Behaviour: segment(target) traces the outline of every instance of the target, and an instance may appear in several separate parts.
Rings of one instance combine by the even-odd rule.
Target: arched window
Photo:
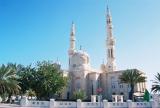
[[[77,81],[76,86],[77,89],[80,89],[81,87],[80,81]]]
[[[112,95],[116,95],[115,91],[114,93],[113,91]]]
[[[113,58],[113,49],[111,49],[111,58]]]
[[[121,91],[120,95],[124,95],[123,91],[122,93]]]
[[[123,84],[120,84],[119,87],[122,88],[123,88]]]
[[[108,56],[110,59],[110,49],[108,49]]]

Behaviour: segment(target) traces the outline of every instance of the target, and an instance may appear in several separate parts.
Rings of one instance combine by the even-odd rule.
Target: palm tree
[[[73,99],[79,99],[83,100],[86,99],[86,94],[84,90],[78,89],[80,90],[78,90],[74,92],[73,93]]]
[[[30,89],[26,91],[26,95],[29,97],[27,98],[31,97],[31,99],[34,99],[32,98],[36,96],[35,90],[34,92],[32,89]]]
[[[159,92],[160,92],[160,73],[156,73],[158,74],[154,77],[156,78],[154,82],[153,81],[154,84],[151,89],[154,93]]]
[[[19,82],[18,83],[16,73],[16,69],[15,65],[8,64],[7,66],[4,65],[0,66],[0,94],[4,94],[5,93],[9,94],[9,99],[11,95],[16,94],[19,92],[20,88],[19,84],[18,86]]]
[[[133,70],[127,70],[122,73],[122,75],[120,75],[120,79],[122,83],[125,83],[130,85],[131,89],[129,93],[129,99],[133,100],[131,99],[133,99],[134,88],[137,83],[145,82],[146,81],[146,77],[144,76],[142,72],[141,72],[136,69],[131,69]]]

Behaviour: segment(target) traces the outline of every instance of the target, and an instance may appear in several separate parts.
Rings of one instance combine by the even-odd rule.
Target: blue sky
[[[77,42],[76,46],[78,50],[81,44],[83,49],[89,53],[91,61],[91,65],[95,68],[99,68],[101,63],[104,58],[106,62],[106,49],[105,45],[106,33],[106,18],[105,20],[106,2],[108,0],[0,0],[0,64],[4,63],[13,62],[20,63],[26,65],[37,61],[46,60],[54,60],[58,57],[61,63],[63,68],[67,69],[68,65],[68,58],[67,51],[69,47],[69,37],[71,25],[71,22],[74,21],[76,25],[76,36]],[[116,39],[116,60],[118,68],[119,69],[137,68],[145,72],[148,78],[148,83],[149,87],[151,84],[150,80],[154,79],[155,74],[160,71],[159,64],[160,66],[160,29],[160,10],[159,3],[160,5],[160,0],[110,0],[109,5],[112,14],[114,29],[114,35]]]

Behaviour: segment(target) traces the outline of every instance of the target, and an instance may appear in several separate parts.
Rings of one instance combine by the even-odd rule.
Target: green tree
[[[44,61],[40,62],[37,62],[37,63],[34,67],[30,65],[25,67],[26,66],[20,65],[18,65],[17,68],[17,76],[19,77],[18,81],[21,83],[19,84],[22,89],[21,90],[21,94],[25,94],[27,90],[31,89],[36,92],[37,99],[42,100],[47,100],[52,97],[56,95],[54,94],[60,94],[64,90],[68,83],[68,78],[63,76],[64,75],[58,64],[55,64],[49,61]]]
[[[19,75],[24,77],[21,77],[21,85],[22,83],[23,92],[26,90],[31,89],[35,91],[36,93],[37,98],[40,100],[47,100],[52,97],[56,94],[57,94],[61,93],[63,89],[67,86],[68,78],[63,76],[63,72],[62,71],[57,65],[52,63],[53,62],[47,61],[41,61],[43,62],[38,62],[34,69],[28,69],[21,73],[23,74]]]
[[[10,99],[11,95],[16,94],[18,94],[20,89],[19,82],[17,80],[16,71],[17,73],[16,68],[16,64],[12,64],[10,63],[6,65],[4,65],[4,64],[0,66],[0,93],[1,95],[7,93],[9,96]]]
[[[73,95],[73,99],[79,99],[83,100],[86,99],[86,94],[84,90],[78,90],[74,92]]]
[[[37,71],[35,75],[36,83],[35,88],[32,90],[35,90],[38,97],[39,98],[41,98],[48,99],[52,97],[56,94],[61,93],[63,89],[67,86],[67,82],[68,82],[66,77],[63,76],[63,72],[62,71],[57,65],[58,64],[53,64],[52,62],[48,61],[44,61],[42,62],[38,62],[37,65],[36,69]]]
[[[34,81],[36,81],[35,76],[36,71],[35,68],[31,67],[31,65],[24,67],[26,66],[20,65],[17,67],[18,72],[17,70],[17,76],[19,77],[18,81],[21,82],[19,84],[21,88],[21,94],[25,94],[27,90],[31,89],[32,87],[33,89],[33,85],[34,86],[36,82]]]
[[[154,84],[151,89],[153,91],[151,92],[157,93],[155,92],[160,92],[160,73],[157,73],[156,77],[155,75],[155,81],[153,82]]]
[[[122,83],[125,83],[130,85],[131,89],[129,93],[129,99],[133,100],[133,96],[135,85],[138,83],[145,82],[146,81],[146,77],[142,75],[144,74],[142,73],[136,69],[130,69],[132,70],[127,70],[122,73],[123,74],[119,76],[121,77],[119,77]]]

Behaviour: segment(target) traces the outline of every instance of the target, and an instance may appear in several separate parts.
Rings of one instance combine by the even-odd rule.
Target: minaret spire
[[[112,72],[116,70],[115,59],[115,38],[114,40],[112,29],[113,29],[112,22],[112,18],[111,13],[108,6],[107,7],[107,17],[106,15],[107,19],[107,38],[106,42],[107,52],[107,61],[106,68],[108,72]]]
[[[75,25],[72,21],[72,24],[70,36],[70,42],[69,55],[72,55],[75,51],[75,40],[76,42],[75,35]]]

